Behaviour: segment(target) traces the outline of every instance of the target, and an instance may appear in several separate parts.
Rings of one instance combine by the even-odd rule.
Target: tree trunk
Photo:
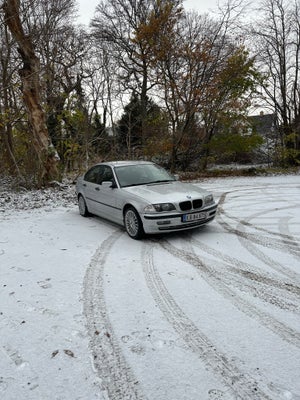
[[[32,42],[30,36],[25,35],[20,19],[19,8],[19,0],[6,0],[3,6],[5,14],[5,22],[18,45],[18,51],[23,62],[23,66],[19,73],[22,83],[22,88],[23,98],[28,114],[28,118],[32,131],[32,139],[33,146],[37,155],[38,163],[38,169],[37,173],[39,185],[45,184],[54,179],[58,179],[58,171],[57,166],[58,158],[55,150],[51,143],[46,125],[45,114],[41,105],[40,90],[40,65],[38,57],[35,54]]]

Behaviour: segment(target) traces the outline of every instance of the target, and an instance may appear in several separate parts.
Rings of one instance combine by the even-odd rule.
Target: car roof
[[[143,161],[129,160],[126,160],[122,161],[115,161],[103,162],[96,165],[108,165],[114,167],[123,166],[136,165],[149,164],[153,164],[152,162],[148,161]]]

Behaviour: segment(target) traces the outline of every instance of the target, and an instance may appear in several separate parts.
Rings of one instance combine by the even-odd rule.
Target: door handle
[[[97,191],[100,191],[100,188],[99,187],[95,187],[96,192]]]

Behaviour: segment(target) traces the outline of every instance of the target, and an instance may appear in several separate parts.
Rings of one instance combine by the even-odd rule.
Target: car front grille
[[[179,204],[181,211],[186,211],[191,210],[192,206],[192,205],[191,201],[183,201],[185,202],[180,202]]]
[[[202,199],[197,199],[193,200],[193,207],[194,209],[201,208],[203,204],[203,203]]]
[[[203,202],[202,199],[196,199],[192,201],[187,201],[181,202],[180,201],[179,206],[181,210],[182,211],[188,211],[192,209],[198,209],[202,207],[203,206]]]

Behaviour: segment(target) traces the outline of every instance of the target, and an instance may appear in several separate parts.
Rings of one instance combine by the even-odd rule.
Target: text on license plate
[[[198,212],[200,213],[186,214],[182,216],[182,220],[183,222],[187,222],[199,220],[207,218],[206,217],[206,213],[204,212]]]

